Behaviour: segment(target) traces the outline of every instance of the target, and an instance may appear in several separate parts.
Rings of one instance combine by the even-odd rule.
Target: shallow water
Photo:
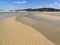
[[[34,13],[44,13],[42,12],[0,12],[0,20],[10,16],[13,16],[24,15],[27,17],[32,18],[36,20],[41,22],[45,22],[51,24],[53,24],[60,27],[60,21],[55,20],[51,20],[40,17],[36,16],[34,16]],[[49,14],[55,16],[60,16],[60,13],[48,13]],[[46,13],[46,14],[47,14],[47,13]]]
[[[47,13],[53,16],[59,16],[60,18],[60,13]]]
[[[60,27],[60,21],[56,20],[50,20],[45,18],[39,17],[41,16],[36,16],[33,14],[29,13],[29,15],[24,16],[27,17],[28,17],[36,20],[42,22],[52,24],[56,26]]]
[[[11,16],[23,15],[24,14],[28,12],[0,12],[0,19],[1,19]]]

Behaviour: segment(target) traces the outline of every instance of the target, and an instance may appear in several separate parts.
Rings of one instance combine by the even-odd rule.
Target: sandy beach
[[[16,21],[16,19],[15,21],[16,16],[14,17],[9,17],[3,20],[0,25],[2,25],[2,28],[0,28],[1,29],[4,31],[1,33],[1,38],[0,36],[1,40],[0,41],[1,45],[54,45],[54,44],[41,34],[36,31],[36,30],[31,27],[28,26]]]
[[[43,18],[40,16],[36,16],[39,15],[43,15],[44,14],[48,17],[50,16],[47,16],[50,15],[51,16],[53,15],[48,14],[49,15],[46,14],[47,13],[49,13],[47,12],[45,13],[45,12],[43,13],[44,12],[41,13],[37,12],[39,13],[35,13],[28,15],[23,16],[25,17],[21,16],[18,16],[16,19],[16,21],[21,22],[24,24],[29,26],[35,29],[37,29],[35,30],[42,34],[46,37],[48,38],[46,39],[48,39],[57,45],[60,45],[60,22],[54,19],[49,18],[51,19],[49,19],[45,18],[47,17]],[[53,14],[54,14],[54,13],[53,12]],[[36,15],[36,14],[37,14],[38,15]],[[43,16],[43,17],[44,17],[45,16]],[[54,18],[55,18],[55,17],[54,16]]]
[[[40,16],[40,17],[52,20],[56,20],[60,21],[60,17],[58,16],[54,16],[47,13],[40,13],[42,14],[38,13],[33,14],[36,16]],[[52,14],[54,14],[53,12]],[[50,13],[51,13],[51,12],[50,11]],[[58,12],[57,13],[58,15]]]
[[[60,0],[0,0],[0,45],[60,45]]]
[[[19,15],[19,16],[11,16],[11,17],[8,17],[2,20],[2,21],[0,21],[0,43],[1,45],[60,45],[60,28],[52,24],[50,24],[45,22],[38,21],[41,20],[39,19],[39,20],[37,18],[34,17],[36,15],[36,17],[37,17],[37,15],[38,15],[38,17],[40,16],[41,17],[51,20],[50,18],[47,18],[47,17],[51,17],[51,16],[48,15],[48,14],[45,14],[46,16],[43,15],[43,14],[40,13],[38,14],[36,13],[34,16],[32,15],[29,16],[29,15],[24,15],[22,16],[22,15]],[[57,19],[56,19],[52,17],[53,19],[52,20],[59,20],[59,17],[57,17]],[[43,16],[41,16],[42,14]],[[33,16],[32,18],[31,16]],[[43,20],[44,21],[44,20]]]

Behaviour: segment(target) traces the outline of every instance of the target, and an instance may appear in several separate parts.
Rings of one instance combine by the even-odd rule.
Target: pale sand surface
[[[0,22],[0,33],[1,31],[0,36],[0,44],[3,45],[56,45],[53,43],[41,34],[36,31],[36,30],[31,27],[28,26],[16,21],[15,18],[17,17],[9,17]]]
[[[46,23],[48,22],[44,22],[38,21],[40,20],[31,16],[35,16],[36,15],[32,15],[28,16],[27,15],[23,16],[18,16],[16,19],[17,21],[22,22],[22,23],[32,27],[32,28],[37,29],[35,30],[42,34],[46,37],[48,37],[46,38],[53,42],[57,45],[60,45],[60,27],[56,26],[57,25]],[[42,15],[43,13],[42,14],[40,13],[38,14]],[[51,20],[50,18],[49,20]],[[34,14],[35,14],[35,13],[34,12]],[[36,12],[36,14],[37,14],[37,13]],[[45,15],[46,15],[46,14],[45,13]],[[39,17],[39,16],[38,15],[38,17]],[[55,19],[54,18],[54,20],[55,20]],[[55,23],[55,22],[54,21],[54,23]],[[60,23],[59,22],[59,24],[60,24]]]
[[[42,14],[38,13],[33,14],[36,16],[40,16],[40,17],[52,20],[56,20],[60,21],[60,17],[59,16],[55,16],[45,13],[40,13]],[[51,13],[51,12],[50,11],[50,13]],[[57,12],[57,14],[58,14],[58,13]]]

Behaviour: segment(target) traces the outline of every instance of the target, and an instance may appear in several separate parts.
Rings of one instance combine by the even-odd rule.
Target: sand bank
[[[0,23],[0,31],[3,30],[1,34],[0,32],[0,44],[3,45],[56,45],[50,41],[45,37],[41,34],[39,33],[34,29],[33,28],[23,24],[20,22],[18,22],[15,20],[16,16],[14,17],[9,17],[5,19],[1,22]]]
[[[56,20],[60,21],[60,17],[51,15],[46,13],[36,13],[33,15],[38,16],[39,16],[43,18],[52,20]]]
[[[36,31],[38,31],[40,33],[43,34],[44,36],[47,37],[47,39],[49,39],[50,41],[54,42],[55,44],[60,45],[60,28],[57,26],[53,24],[49,24],[48,22],[46,22],[43,20],[45,22],[41,22],[41,20],[39,21],[39,19],[36,19],[39,18],[39,16],[38,17],[36,16],[33,17],[33,15],[19,16],[16,18],[16,21],[20,22],[24,24],[29,26],[37,30]],[[41,14],[42,15],[42,14]],[[37,18],[36,17],[37,17]],[[55,22],[54,23],[55,23]],[[59,24],[60,24],[60,23]]]

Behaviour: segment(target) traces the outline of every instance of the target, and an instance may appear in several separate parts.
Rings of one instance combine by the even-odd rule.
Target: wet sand
[[[26,15],[23,17],[23,16],[18,16],[16,19],[18,22],[22,22],[23,24],[25,24],[35,29],[40,33],[43,34],[45,37],[57,45],[60,45],[60,26],[57,26],[53,24],[53,23],[56,23],[57,24],[56,22],[58,22],[55,19],[51,21],[56,21],[52,23],[46,22],[43,20],[41,21],[41,19],[43,19],[43,18],[41,18],[40,16],[35,16],[35,15]],[[38,14],[43,15],[41,13]],[[49,21],[52,19],[49,19]],[[59,22],[58,25],[60,24]],[[35,13],[34,13],[35,14]],[[36,14],[37,14],[37,13]],[[46,15],[46,14],[45,14]],[[39,17],[40,17],[40,18]],[[47,19],[46,19],[47,20]],[[44,21],[44,22],[43,21]]]
[[[49,14],[46,14],[46,13],[30,13],[26,15],[18,15],[18,16],[15,15],[15,16],[8,17],[2,20],[2,21],[0,21],[0,43],[1,45],[60,45],[60,26],[57,26],[52,23],[47,22],[46,20],[48,19],[49,21],[52,20],[55,21],[58,20],[59,21],[59,17],[57,17],[57,18],[54,16],[54,17]],[[47,19],[44,21],[44,19]],[[49,18],[46,17],[49,17]],[[41,16],[41,15],[43,15]],[[51,18],[52,17],[52,19]],[[45,15],[46,15],[46,16]],[[56,19],[55,18],[56,18]]]
[[[12,17],[5,18],[2,22],[1,20],[0,24],[1,28],[0,26],[0,32],[1,32],[0,35],[0,44],[3,45],[56,45],[53,43],[40,33],[31,27],[23,24],[20,22],[18,22],[15,20],[16,16]],[[1,30],[2,30],[3,31],[1,31]]]
[[[41,13],[43,14],[38,13],[33,15],[39,16],[43,18],[49,19],[52,20],[59,20],[60,22],[60,17],[58,16],[54,16],[47,13]],[[53,12],[52,14],[54,14]],[[57,15],[58,15],[58,14],[57,13]]]

